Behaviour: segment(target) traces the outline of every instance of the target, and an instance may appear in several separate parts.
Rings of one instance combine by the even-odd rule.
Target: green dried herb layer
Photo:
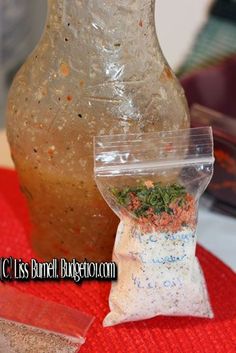
[[[176,202],[180,208],[185,204],[187,194],[186,190],[183,186],[179,184],[175,184],[163,185],[160,183],[153,183],[148,181],[139,186],[133,187],[126,187],[122,189],[114,188],[111,189],[111,192],[120,206],[129,207],[135,200],[137,206],[133,209],[134,214],[138,217],[142,217],[147,215],[147,211],[151,208],[154,214],[159,215],[164,212],[166,212],[169,214],[173,214],[173,210],[170,205]]]

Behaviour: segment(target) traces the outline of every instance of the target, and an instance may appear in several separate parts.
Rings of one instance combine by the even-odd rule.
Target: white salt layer
[[[176,233],[143,233],[128,220],[121,222],[118,228],[114,250],[113,259],[118,264],[118,281],[113,283],[109,299],[110,312],[104,320],[103,325],[110,326],[125,322],[141,320],[151,318],[159,315],[174,316],[190,316],[212,318],[213,314],[209,300],[205,280],[199,263],[195,255],[196,245],[196,239],[195,230],[187,227]]]

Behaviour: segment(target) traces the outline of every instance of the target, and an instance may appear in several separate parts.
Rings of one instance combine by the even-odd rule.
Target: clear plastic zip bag
[[[80,348],[85,342],[85,336],[94,319],[93,317],[79,311],[63,305],[41,299],[28,294],[23,293],[5,284],[0,284],[0,353],[28,353],[32,352],[36,353],[75,353],[79,352]]]
[[[109,298],[110,312],[104,320],[104,326],[110,326],[125,322],[151,318],[158,315],[179,316],[213,317],[204,277],[195,254],[196,246],[196,231],[199,199],[209,183],[213,173],[214,158],[213,153],[213,138],[211,128],[207,127],[170,132],[125,135],[103,136],[95,138],[95,176],[97,184],[104,198],[120,219],[113,254],[113,260],[118,264],[118,281],[113,283]]]

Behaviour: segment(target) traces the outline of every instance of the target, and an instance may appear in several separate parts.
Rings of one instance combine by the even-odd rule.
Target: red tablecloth
[[[110,284],[98,282],[85,283],[81,286],[68,282],[55,283],[51,282],[39,282],[17,283],[13,285],[22,291],[30,293],[39,297],[55,301],[79,309],[95,316],[96,320],[89,331],[85,345],[81,349],[81,353],[116,353],[120,352],[131,353],[137,352],[142,353],[220,353],[236,353],[236,275],[229,268],[207,251],[199,247],[198,255],[206,277],[213,308],[215,313],[215,319],[210,320],[191,318],[178,318],[158,317],[150,320],[122,325],[116,327],[103,329],[102,321],[108,310],[108,299]],[[35,256],[29,246],[27,236],[29,228],[28,217],[25,201],[20,193],[15,172],[0,169],[0,257],[7,257],[11,256],[28,261]]]

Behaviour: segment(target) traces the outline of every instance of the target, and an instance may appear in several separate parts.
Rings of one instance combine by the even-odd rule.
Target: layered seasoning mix
[[[186,191],[186,189],[181,185],[176,183],[164,185],[158,182],[154,183],[152,180],[147,180],[138,186],[121,188],[123,189],[112,188],[111,191],[117,203],[122,209],[122,213],[127,216],[131,215],[139,224],[144,232],[150,232],[154,230],[174,232],[180,231],[184,227],[193,228],[196,224],[196,207],[194,197]]]
[[[110,191],[113,197],[113,201],[119,209],[121,222],[118,228],[113,256],[118,262],[118,283],[113,283],[109,299],[111,312],[104,318],[103,326],[111,326],[125,322],[147,319],[158,315],[212,317],[213,315],[209,301],[205,281],[194,253],[196,244],[197,198],[187,192],[185,187],[178,183],[168,184],[148,180],[137,186],[119,188],[112,188]]]

